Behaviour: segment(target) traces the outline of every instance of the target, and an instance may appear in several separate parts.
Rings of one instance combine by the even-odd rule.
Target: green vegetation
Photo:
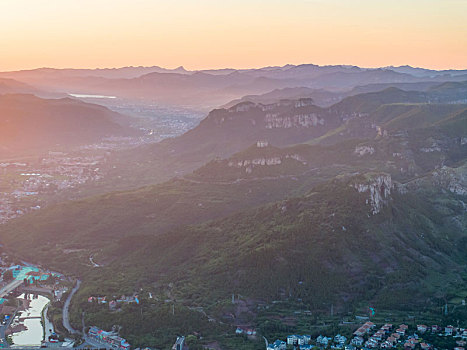
[[[178,334],[201,333],[211,342],[222,331],[207,321],[203,313],[189,311],[188,307],[203,307],[207,314],[218,320],[229,321],[225,318],[231,311],[236,312],[228,302],[232,293],[242,295],[247,304],[251,303],[239,317],[255,324],[267,337],[275,337],[297,329],[332,332],[332,321],[319,315],[328,314],[331,303],[338,314],[352,313],[364,300],[378,309],[411,312],[436,310],[439,304],[434,295],[446,296],[465,285],[467,257],[461,243],[466,233],[454,228],[464,219],[461,202],[454,196],[426,190],[403,194],[395,194],[382,213],[369,217],[365,193],[360,194],[348,184],[363,179],[351,178],[323,184],[307,195],[268,205],[223,219],[196,226],[181,228],[155,237],[143,236],[121,242],[120,258],[108,265],[89,272],[73,304],[74,322],[80,324],[79,315],[85,310],[87,325],[97,324],[109,327],[116,322],[123,327],[122,333],[138,344],[150,344],[158,327],[154,327],[155,320],[162,320],[167,342]],[[121,313],[106,311],[106,307],[87,303],[87,296],[129,294],[141,290],[142,296],[151,290],[160,301],[143,300],[142,305],[124,307]],[[170,319],[172,302],[176,307],[176,313],[189,321],[190,328],[179,328],[179,320]],[[256,311],[258,305],[278,305],[260,312]],[[141,326],[136,336],[131,339],[135,324]],[[313,315],[307,316],[302,312],[312,309]],[[436,261],[428,258],[437,255]],[[303,316],[295,314],[298,309]],[[282,304],[273,304],[278,299]]]
[[[351,333],[354,325],[339,327],[339,321],[353,322],[355,315],[366,315],[368,304],[378,309],[377,320],[414,320],[453,321],[465,318],[465,310],[458,305],[466,293],[467,272],[465,199],[466,143],[466,107],[459,104],[430,104],[432,100],[445,101],[446,86],[430,92],[408,92],[392,88],[380,92],[353,96],[329,108],[310,106],[279,105],[271,107],[273,113],[286,118],[313,113],[323,118],[324,124],[306,128],[266,128],[264,118],[268,112],[257,105],[248,111],[215,110],[195,129],[178,138],[117,155],[124,175],[139,183],[141,173],[151,169],[143,178],[165,178],[177,171],[197,168],[193,173],[159,184],[61,203],[27,215],[2,226],[2,242],[26,258],[80,278],[84,282],[71,303],[71,323],[80,330],[83,318],[86,326],[96,325],[105,329],[120,325],[120,333],[134,346],[168,347],[178,335],[185,335],[193,349],[213,343],[227,349],[254,349],[264,347],[263,335],[272,340],[293,331],[314,334]],[[88,301],[89,296],[107,296],[110,300],[137,294],[141,303],[123,303],[114,311],[108,305]],[[256,328],[259,333],[255,340],[235,334],[235,325],[241,324]],[[61,303],[52,303],[48,315],[61,332]],[[439,310],[448,301],[450,310],[448,317],[441,315]],[[267,139],[272,146],[258,148],[255,141]]]

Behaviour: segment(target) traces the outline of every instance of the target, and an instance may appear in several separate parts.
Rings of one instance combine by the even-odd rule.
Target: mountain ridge
[[[31,147],[37,151],[48,151],[60,143],[65,148],[100,141],[103,137],[115,136],[126,136],[137,135],[139,131],[120,124],[126,117],[102,106],[83,102],[72,98],[50,99],[40,98],[30,94],[6,94],[0,96],[0,142],[4,150],[9,150],[6,154],[27,152]]]

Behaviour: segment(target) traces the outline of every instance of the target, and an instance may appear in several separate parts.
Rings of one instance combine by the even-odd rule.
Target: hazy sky
[[[40,67],[115,67],[133,65],[157,65],[172,68],[183,65],[188,69],[231,67],[240,68],[303,63],[328,64],[352,64],[369,67],[407,64],[432,68],[467,68],[467,0],[241,0],[0,0],[0,71]]]

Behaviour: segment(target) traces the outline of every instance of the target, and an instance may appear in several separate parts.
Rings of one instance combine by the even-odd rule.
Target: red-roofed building
[[[405,335],[405,329],[400,328],[399,327],[396,331],[397,334],[401,335]]]
[[[379,341],[381,341],[383,337],[383,334],[378,331],[379,332],[377,332],[371,337]]]
[[[391,336],[389,336],[386,341],[387,341],[393,344],[397,341],[395,337]]]
[[[390,332],[392,328],[392,325],[385,324],[387,325],[382,326],[381,329],[382,330],[385,332]]]
[[[364,330],[363,327],[361,327],[359,328],[353,333],[354,335],[359,337],[364,335],[366,332],[365,328]]]
[[[421,333],[425,333],[427,331],[428,327],[425,325],[417,325],[417,331]]]

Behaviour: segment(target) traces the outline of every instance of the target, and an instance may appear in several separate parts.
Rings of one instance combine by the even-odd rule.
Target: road
[[[12,291],[14,290],[22,284],[25,283],[21,280],[16,280],[16,279],[14,280],[5,286],[0,290],[0,298],[2,298]]]
[[[93,257],[93,256],[92,254],[89,258],[90,261],[94,268],[95,267],[100,267],[100,265],[94,262]]]
[[[13,280],[8,284],[1,289],[0,292],[0,297],[2,298],[12,291],[19,287],[19,286],[23,284],[23,281],[17,280]],[[5,332],[8,328],[10,325],[16,314],[16,310],[15,313],[8,321],[6,325],[0,325],[0,341],[4,344],[6,344]]]
[[[73,295],[76,293],[80,286],[81,282],[80,280],[77,280],[76,286],[73,288],[68,296],[67,300],[65,302],[63,309],[63,325],[68,332],[72,334],[79,334],[80,332],[72,328],[69,321],[69,308]]]
[[[7,347],[9,346],[6,340],[5,332],[10,326],[16,315],[18,309],[17,309],[7,322],[5,325],[1,325],[0,328],[0,339],[6,346]]]

